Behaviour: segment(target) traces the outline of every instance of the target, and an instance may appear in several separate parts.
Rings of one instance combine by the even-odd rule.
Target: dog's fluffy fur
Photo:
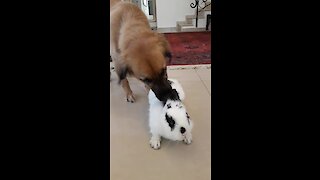
[[[132,3],[116,0],[112,0],[110,3],[110,54],[114,63],[116,73],[119,77],[119,83],[121,83],[126,95],[127,101],[134,102],[135,98],[128,81],[126,77],[130,75],[142,81],[147,87],[152,89],[160,101],[165,101],[167,97],[171,92],[171,88],[167,81],[166,65],[171,56],[169,45],[164,36],[152,31],[146,16],[141,9]]]
[[[181,101],[185,98],[185,94],[181,86],[178,81],[173,79],[169,79],[172,89],[176,90],[179,98],[174,100],[168,99],[165,104],[157,99],[157,98],[152,90],[150,90],[148,95],[149,101],[149,123],[150,131],[152,135],[150,142],[151,147],[155,149],[159,149],[160,145],[161,137],[171,140],[176,141],[183,141],[188,144],[190,144],[192,140],[192,136],[191,132],[193,125],[193,123],[190,118],[187,112],[185,107]]]

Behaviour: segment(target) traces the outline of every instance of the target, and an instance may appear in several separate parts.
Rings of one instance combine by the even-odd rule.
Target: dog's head
[[[162,101],[166,101],[168,96],[172,93],[172,89],[168,81],[167,70],[167,62],[171,60],[171,54],[169,45],[164,36],[156,33],[151,33],[153,34],[148,34],[143,38],[133,41],[128,45],[122,57],[124,61],[123,66],[120,73],[120,80],[126,77],[127,73],[131,75],[142,81],[142,82],[153,90],[158,99]]]

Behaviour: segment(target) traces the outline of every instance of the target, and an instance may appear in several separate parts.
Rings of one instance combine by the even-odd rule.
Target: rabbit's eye
[[[175,122],[172,117],[171,117],[166,114],[165,117],[166,117],[166,121],[167,121],[171,129],[172,132],[175,126]]]

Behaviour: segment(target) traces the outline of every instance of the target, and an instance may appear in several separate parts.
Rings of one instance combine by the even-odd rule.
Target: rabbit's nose
[[[181,127],[180,130],[180,131],[182,134],[187,130],[183,127]]]

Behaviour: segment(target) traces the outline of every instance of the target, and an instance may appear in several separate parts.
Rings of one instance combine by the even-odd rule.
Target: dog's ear
[[[167,59],[168,57],[169,63],[170,64],[171,63],[172,55],[170,51],[166,51],[164,55]]]
[[[166,57],[169,61],[170,64],[171,62],[172,57],[171,50],[170,46],[168,42],[163,34],[159,34],[158,32],[159,41],[162,47],[163,47],[164,53],[164,57]]]

